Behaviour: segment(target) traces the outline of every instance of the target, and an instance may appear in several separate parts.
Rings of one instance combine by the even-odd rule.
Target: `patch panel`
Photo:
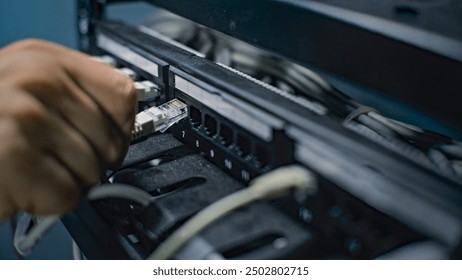
[[[220,131],[219,133],[220,139],[223,145],[227,147],[229,147],[234,141],[234,132],[230,127],[225,124],[221,123],[219,127],[220,127]]]
[[[253,149],[252,144],[252,143],[249,137],[243,133],[237,133],[236,140],[236,147],[240,155],[245,158],[249,156],[252,152]]]
[[[211,115],[207,114],[204,117],[204,128],[205,132],[208,136],[212,137],[216,136],[218,130],[218,126],[217,122]]]
[[[211,111],[203,106],[191,105],[189,105],[190,116],[189,120],[186,120],[176,127],[172,127],[172,133],[194,150],[202,152],[206,158],[219,166],[224,170],[237,179],[242,181],[247,182],[263,171],[250,155],[253,148],[251,143],[250,137],[228,120],[222,118],[218,118]],[[186,104],[188,104],[188,98],[183,98]],[[198,110],[199,106],[203,110]],[[241,139],[239,143],[236,139]],[[245,155],[242,150],[246,151]],[[241,138],[237,138],[239,134]]]
[[[262,141],[257,141],[261,147],[257,149],[252,135],[241,128],[230,120],[218,115],[215,111],[194,99],[182,93],[177,93],[176,96],[188,105],[189,117],[177,126],[172,128],[172,133],[192,149],[203,153],[205,157],[216,164],[235,178],[242,181],[247,182],[256,176],[278,164],[275,160],[274,149],[270,148],[275,144]],[[255,155],[257,150],[259,158]]]
[[[196,128],[198,128],[202,123],[202,115],[200,111],[200,110],[193,106],[190,106],[189,109],[189,114],[191,125]]]

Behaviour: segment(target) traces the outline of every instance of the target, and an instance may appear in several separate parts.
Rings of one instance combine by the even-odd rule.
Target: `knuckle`
[[[121,99],[122,98],[123,98],[123,102],[128,102],[132,103],[136,102],[136,95],[135,90],[133,85],[133,81],[129,78],[119,73],[115,72],[116,77],[115,80],[114,84],[116,91]]]
[[[12,46],[19,50],[40,51],[47,50],[51,48],[51,44],[45,41],[37,39],[25,39],[13,44],[14,45]]]
[[[9,153],[11,156],[15,156],[19,158],[28,159],[30,156],[30,148],[29,146],[24,144],[23,141],[15,141],[8,143],[10,144],[8,148],[9,149]]]
[[[113,128],[112,130],[112,126],[106,125],[104,133],[101,134],[101,137],[95,138],[92,141],[92,145],[96,153],[95,156],[97,160],[96,166],[102,168],[106,168],[119,158],[120,155],[121,145],[119,138],[121,138]]]
[[[20,122],[25,122],[29,124],[35,124],[39,123],[43,121],[47,118],[47,112],[43,105],[38,101],[37,101],[32,98],[27,98],[29,99],[25,99],[21,106],[16,106],[12,109],[12,113],[15,118]]]
[[[135,90],[132,83],[130,82],[127,86],[125,90],[125,99],[126,99],[123,105],[124,110],[124,114],[121,125],[122,129],[125,133],[125,134],[129,136],[131,132],[135,118],[137,97]]]
[[[119,161],[122,155],[122,151],[123,147],[122,142],[117,140],[118,141],[113,141],[113,142],[110,149],[107,154],[107,160],[109,165],[111,165],[111,166]]]
[[[120,137],[115,137],[110,141],[112,142],[108,143],[107,148],[104,154],[103,155],[105,163],[105,168],[118,166],[122,160],[125,153],[126,146],[124,140],[123,142],[122,137],[118,136]]]
[[[131,79],[118,72],[114,71],[111,68],[110,72],[111,71],[113,82],[113,88],[115,92],[118,96],[123,98],[128,95],[133,82]]]
[[[31,160],[33,157],[32,147],[29,142],[26,135],[25,135],[20,126],[16,124],[12,124],[8,129],[9,130],[5,132],[12,137],[2,137],[2,148],[0,151],[3,155],[4,158],[9,158],[12,160],[18,159],[25,162]]]
[[[130,80],[130,83],[128,83],[126,91],[127,93],[127,100],[130,105],[134,105],[137,101],[137,96],[136,91],[134,87],[132,82]],[[134,106],[129,106],[132,110],[133,114],[135,110],[134,107]]]
[[[120,73],[114,72],[113,74],[112,93],[115,95],[111,102],[112,106],[114,120],[116,121],[117,126],[126,132],[127,128],[127,122],[131,122],[134,118],[135,112],[135,105],[137,100],[137,96],[133,85],[133,81],[129,78],[124,76]],[[130,130],[132,125],[130,124]]]

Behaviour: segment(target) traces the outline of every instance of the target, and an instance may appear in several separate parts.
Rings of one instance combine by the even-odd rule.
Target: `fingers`
[[[58,161],[53,156],[31,146],[21,134],[20,130],[14,122],[2,122],[0,129],[2,133],[6,132],[9,135],[17,136],[13,139],[1,136],[3,144],[0,150],[2,157],[0,157],[0,178],[2,178],[2,188],[0,188],[0,216],[10,216],[14,214],[18,211],[25,211],[39,215],[62,214],[71,210],[77,202],[79,197],[79,189],[71,173]],[[22,160],[13,160],[17,158]]]
[[[67,123],[63,120],[42,107],[32,114],[28,112],[28,116],[22,118],[23,122],[21,124],[24,135],[29,139],[33,139],[30,145],[44,151],[51,155],[65,167],[69,170],[69,171],[82,186],[92,186],[98,182],[101,167],[97,156],[87,140]],[[47,130],[47,135],[42,132]]]
[[[75,178],[78,182],[88,186],[96,184],[100,173],[100,168],[98,159],[88,141],[77,131],[66,122],[49,110],[35,98],[24,92],[11,90],[6,90],[0,98],[0,115],[7,115],[13,118],[18,131],[13,131],[17,136],[23,138],[31,148],[54,156]]]
[[[7,51],[3,50],[3,54],[8,53],[2,57],[5,62],[11,61],[11,67],[4,74],[13,86],[18,86],[34,95],[48,108],[54,111],[78,130],[90,144],[99,157],[102,167],[114,166],[121,161],[127,149],[134,120],[135,114],[136,97],[131,80],[108,66],[92,60],[87,56],[75,51],[67,49],[57,45],[34,40],[29,40],[12,45]],[[12,59],[14,51],[21,52],[21,57]],[[0,67],[0,76],[3,71]]]
[[[35,176],[33,182],[26,180],[17,186],[12,193],[13,200],[17,206],[17,208],[36,215],[47,215],[56,214],[60,215],[71,211],[76,205],[80,196],[80,191],[71,174],[65,169],[61,163],[51,156],[44,156],[40,161],[40,165],[35,171],[29,170]],[[29,191],[26,193],[23,191]]]
[[[90,59],[81,53],[73,52],[71,56],[66,60],[64,64],[70,75],[81,89],[87,93],[107,112],[127,136],[132,129],[135,111],[136,96],[132,80],[121,74],[108,66]]]
[[[27,40],[0,50],[0,144],[0,178],[3,182],[0,186],[0,219],[20,210],[42,215],[49,214],[60,214],[72,209],[79,197],[79,187],[83,185],[90,186],[95,184],[102,170],[122,160],[128,146],[135,115],[136,96],[131,80],[106,65],[94,61],[87,56],[60,46],[36,40]]]
[[[35,95],[46,108],[55,115],[55,118],[65,122],[85,139],[91,147],[98,158],[100,162],[100,168],[105,168],[116,162],[120,161],[126,149],[128,137],[117,127],[94,101],[91,97],[80,89],[69,77],[65,76],[60,80],[63,84],[61,92],[65,92],[67,94],[58,94],[52,95],[47,92],[41,91],[36,91]]]
[[[65,70],[75,83],[84,92],[90,96],[115,123],[118,128],[120,128],[125,135],[129,135],[132,129],[136,106],[136,95],[132,80],[109,66],[94,60],[82,53],[62,48],[60,52],[61,62]]]
[[[68,91],[73,93],[74,100],[78,100],[77,104],[83,104],[82,108],[78,108],[67,102],[62,102],[63,108],[67,109],[68,115],[72,116],[71,121],[76,127],[86,135],[108,163],[112,164],[120,162],[127,149],[135,116],[136,95],[133,86],[133,81],[108,66],[92,60],[80,53],[73,52],[64,63],[69,76],[73,82],[66,80],[66,87]],[[87,115],[83,116],[75,109],[86,109]]]
[[[63,214],[72,210],[75,206],[80,196],[80,191],[71,174],[62,166],[61,162],[50,156],[42,156],[39,162],[36,157],[30,157],[31,161],[37,164],[34,169],[27,170],[31,176],[23,177],[10,192],[10,197],[14,205],[14,209],[18,209],[36,215]]]

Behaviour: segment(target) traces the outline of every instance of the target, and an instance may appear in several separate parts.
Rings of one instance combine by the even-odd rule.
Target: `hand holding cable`
[[[41,215],[62,214],[71,210],[79,199],[81,189],[85,190],[97,183],[100,174],[104,169],[118,165],[122,159],[128,147],[135,114],[135,105],[136,97],[132,80],[83,54],[54,44],[36,40],[26,40],[14,44],[0,50],[0,143],[0,177],[2,181],[0,188],[0,219],[11,216],[20,211]]]

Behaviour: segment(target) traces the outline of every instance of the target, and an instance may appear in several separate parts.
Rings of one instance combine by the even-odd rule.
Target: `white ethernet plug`
[[[188,115],[188,109],[186,104],[177,99],[174,99],[170,101],[159,106],[149,108],[141,112],[136,115],[134,127],[132,131],[132,141],[148,135],[157,131],[164,132],[170,127]]]
[[[160,91],[159,86],[158,86],[150,81],[147,80],[145,81],[134,82],[134,87],[136,91],[137,95],[137,100],[140,101],[145,101],[153,99],[159,96],[160,95]]]

